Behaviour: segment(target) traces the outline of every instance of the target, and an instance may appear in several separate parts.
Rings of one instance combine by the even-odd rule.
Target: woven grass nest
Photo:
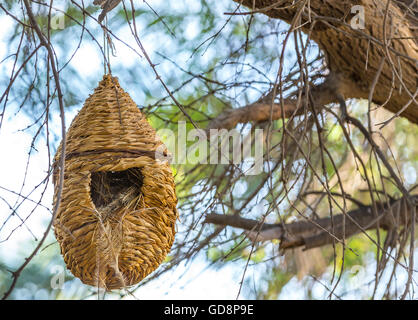
[[[110,290],[122,288],[136,284],[153,271],[163,262],[173,243],[175,234],[175,223],[178,216],[176,208],[177,201],[173,177],[169,164],[156,159],[155,154],[162,151],[165,155],[167,150],[129,95],[120,86],[116,78],[106,74],[73,121],[68,131],[67,136],[64,183],[60,205],[54,220],[54,230],[66,264],[73,274],[86,284]],[[59,187],[59,163],[62,149],[60,145],[55,156],[53,180],[55,188],[54,201],[55,206]]]

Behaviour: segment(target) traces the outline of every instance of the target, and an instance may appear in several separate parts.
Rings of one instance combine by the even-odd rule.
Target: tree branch
[[[223,112],[209,123],[207,130],[214,129],[230,129],[235,128],[238,123],[259,122],[270,120],[270,110],[272,110],[272,120],[277,120],[281,118],[288,118],[294,115],[298,115],[303,112],[303,108],[297,106],[296,101],[290,100],[285,100],[284,102],[283,115],[281,105],[273,102],[273,104],[258,102],[236,109],[229,109]]]
[[[309,249],[323,246],[332,243],[334,239],[341,243],[343,238],[347,238],[364,231],[380,228],[384,230],[393,230],[402,226],[407,226],[411,224],[412,213],[412,209],[408,204],[405,197],[392,202],[389,207],[386,203],[377,203],[378,213],[377,217],[373,214],[372,206],[364,206],[350,211],[345,214],[334,215],[332,219],[329,217],[311,220],[305,217],[304,221],[298,221],[286,224],[275,224],[261,223],[255,220],[247,219],[234,215],[208,214],[204,223],[211,223],[224,226],[230,226],[242,229],[248,231],[249,238],[254,241],[269,241],[275,239],[281,240],[280,247],[282,250],[299,247],[303,247]],[[418,202],[418,195],[412,197],[415,207]],[[345,226],[342,224],[345,220]]]
[[[352,98],[367,98],[382,56],[386,57],[377,85],[373,94],[372,101],[401,116],[405,117],[414,123],[418,123],[418,103],[414,95],[418,82],[418,59],[417,20],[410,15],[404,16],[408,11],[404,6],[396,5],[394,1],[387,6],[387,1],[357,0],[348,1],[334,0],[327,1],[319,0],[311,0],[302,13],[301,29],[309,34],[310,38],[317,43],[326,56],[327,66],[331,73],[338,74],[356,84],[356,90],[343,95],[345,99]],[[279,1],[273,0],[234,0],[256,12],[260,12],[272,18],[284,20],[290,24],[299,7],[294,6],[290,0]],[[353,27],[350,20],[354,15],[351,11],[354,5],[360,5],[364,10],[364,27]],[[385,33],[390,29],[390,34]]]
[[[34,250],[32,252],[19,267],[16,271],[12,272],[13,280],[8,290],[4,294],[2,298],[3,300],[7,299],[15,287],[18,279],[21,273],[38,252],[46,239],[52,226],[54,218],[60,206],[62,190],[63,189],[65,165],[66,139],[66,134],[65,117],[63,95],[60,83],[58,70],[55,63],[52,45],[49,40],[45,37],[40,28],[33,13],[29,0],[24,0],[24,4],[32,27],[39,39],[42,46],[46,48],[48,55],[48,62],[51,67],[58,95],[58,99],[61,121],[62,145],[61,154],[61,158],[59,166],[60,170],[59,181],[59,186],[57,194],[55,195],[56,199],[56,203],[53,209],[53,213],[50,221],[41,239]]]
[[[214,129],[233,129],[238,123],[259,122],[270,121],[270,115],[272,120],[277,120],[283,118],[287,118],[303,114],[307,110],[311,110],[305,103],[306,100],[304,94],[299,102],[295,99],[283,99],[283,109],[280,103],[272,103],[271,97],[261,99],[249,105],[239,108],[226,110],[209,123],[207,130]],[[310,93],[315,105],[315,109],[320,110],[323,106],[331,103],[338,102],[338,96],[361,97],[363,93],[358,90],[355,83],[335,73],[331,73],[322,84],[317,85],[310,89]]]

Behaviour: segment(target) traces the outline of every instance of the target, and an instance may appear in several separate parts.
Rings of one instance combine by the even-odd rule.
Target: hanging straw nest
[[[137,283],[158,267],[162,263],[170,249],[174,240],[177,215],[176,207],[177,201],[172,173],[168,163],[160,161],[156,155],[167,156],[167,150],[129,95],[119,86],[118,79],[106,74],[103,79],[73,121],[67,135],[64,183],[60,205],[54,220],[54,229],[66,265],[76,277],[80,278],[83,283],[111,290],[126,287]],[[55,188],[54,206],[56,202],[59,186],[59,164],[62,150],[60,145],[54,159],[54,171],[53,180]]]

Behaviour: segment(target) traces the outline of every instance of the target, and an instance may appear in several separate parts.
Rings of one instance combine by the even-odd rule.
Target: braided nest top
[[[162,263],[170,249],[174,240],[176,220],[178,216],[176,208],[177,201],[173,176],[169,165],[156,159],[156,154],[167,154],[167,150],[132,99],[119,85],[117,78],[105,75],[103,79],[73,121],[68,131],[67,136],[64,183],[60,205],[54,220],[54,229],[66,265],[76,277],[80,278],[83,283],[104,288],[108,290],[126,287],[137,283],[154,270]],[[59,168],[62,146],[60,145],[55,156],[53,181],[55,187],[54,206],[57,200],[59,185]]]

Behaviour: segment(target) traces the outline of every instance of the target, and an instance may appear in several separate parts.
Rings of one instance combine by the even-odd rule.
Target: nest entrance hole
[[[117,202],[120,205],[126,205],[134,198],[138,198],[141,194],[141,188],[143,184],[143,177],[140,168],[132,168],[122,171],[99,171],[91,173],[91,182],[90,191],[92,200],[97,209],[113,207]]]

